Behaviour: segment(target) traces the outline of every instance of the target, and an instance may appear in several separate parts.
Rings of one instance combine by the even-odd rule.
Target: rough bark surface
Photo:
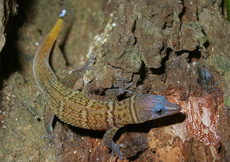
[[[93,54],[96,58],[95,64],[87,72],[83,78],[84,85],[78,83],[76,88],[87,88],[88,92],[103,97],[112,89],[123,84],[127,85],[132,82],[128,90],[133,92],[118,96],[118,101],[135,94],[144,93],[165,95],[169,100],[178,104],[182,107],[182,113],[142,124],[126,126],[119,131],[116,138],[118,144],[124,143],[122,150],[126,161],[161,161],[168,162],[197,161],[201,162],[212,161],[226,162],[230,160],[230,54],[230,23],[226,20],[224,0],[192,0],[188,1],[174,0],[119,0],[115,1],[109,0],[92,1],[70,0],[38,0],[18,2],[5,0],[0,2],[0,33],[1,67],[0,78],[1,82],[0,101],[0,161],[121,161],[116,157],[112,156],[102,142],[104,132],[87,130],[71,127],[57,120],[54,131],[56,135],[54,147],[49,147],[49,141],[41,138],[46,133],[42,125],[42,110],[45,104],[41,94],[35,82],[32,71],[32,60],[38,47],[54,24],[59,14],[63,8],[67,9],[67,13],[62,31],[53,50],[51,61],[52,67],[59,78],[63,78],[71,70],[81,67],[87,59],[87,55]]]

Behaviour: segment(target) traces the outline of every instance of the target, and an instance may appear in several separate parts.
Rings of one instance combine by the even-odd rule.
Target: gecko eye
[[[159,105],[155,107],[155,113],[159,115],[161,115],[165,113],[165,107],[161,105]]]
[[[163,112],[164,111],[160,108],[156,110],[157,115],[158,114],[162,114]]]

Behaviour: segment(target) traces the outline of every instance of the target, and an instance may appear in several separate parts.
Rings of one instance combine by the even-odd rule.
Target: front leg
[[[120,152],[120,147],[122,147],[122,145],[120,145],[120,146],[114,143],[113,138],[118,130],[120,129],[118,128],[114,126],[115,127],[111,127],[113,128],[107,130],[104,135],[103,137],[103,141],[104,145],[112,150],[112,153],[114,157],[116,153],[119,156],[120,160],[123,160],[123,156],[122,158],[123,155],[121,151]]]
[[[118,101],[117,97],[127,92],[130,94],[132,94],[132,91],[126,89],[130,88],[130,87],[133,83],[131,82],[126,85],[125,86],[125,82],[123,78],[121,78],[121,84],[120,86],[115,84],[112,86],[114,87],[106,91],[106,95],[108,99],[109,100],[114,102],[118,102]]]

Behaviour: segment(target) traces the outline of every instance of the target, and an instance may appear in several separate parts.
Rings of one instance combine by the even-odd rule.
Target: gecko
[[[97,130],[106,131],[102,139],[105,146],[111,149],[113,156],[117,154],[122,161],[123,155],[119,148],[123,145],[118,145],[112,140],[118,130],[122,127],[129,124],[137,124],[175,114],[181,111],[181,106],[167,100],[165,96],[160,95],[140,94],[135,95],[120,101],[109,101],[95,99],[78,90],[71,88],[78,77],[83,76],[83,73],[88,69],[88,65],[71,73],[69,77],[59,80],[53,71],[49,64],[50,53],[63,24],[63,20],[66,10],[63,10],[54,26],[36,52],[33,62],[33,73],[37,84],[45,100],[44,116],[43,120],[47,133],[51,139],[53,136],[53,129],[52,124],[55,115],[63,122],[76,127],[93,130]],[[66,83],[70,82],[70,84]]]

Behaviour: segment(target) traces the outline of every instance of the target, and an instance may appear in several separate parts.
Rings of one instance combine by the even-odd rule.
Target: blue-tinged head
[[[159,95],[140,94],[135,96],[135,105],[136,115],[139,122],[140,123],[142,123],[146,121],[152,120],[163,117],[171,115],[178,113],[181,109],[180,106],[167,100],[166,97]]]

